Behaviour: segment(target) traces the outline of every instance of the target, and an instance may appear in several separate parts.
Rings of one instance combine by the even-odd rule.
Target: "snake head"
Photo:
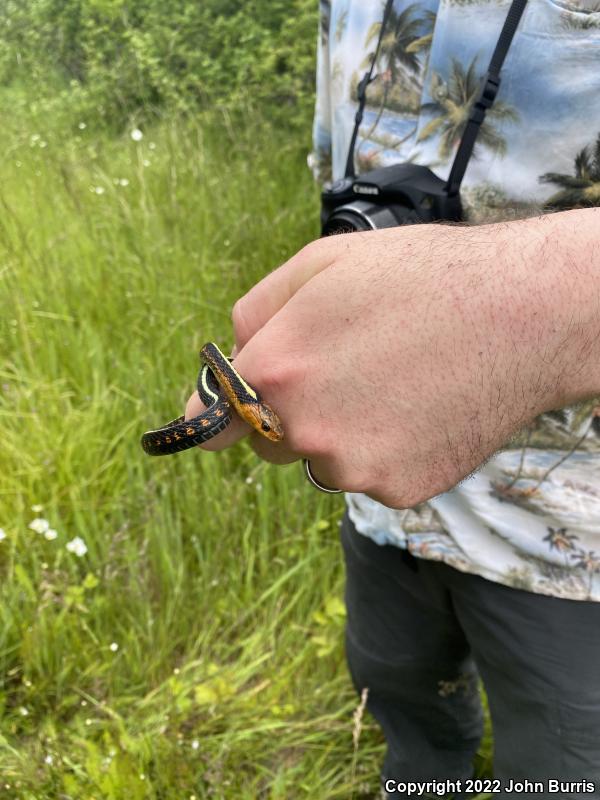
[[[269,405],[263,402],[246,407],[245,411],[247,415],[246,420],[253,427],[264,436],[270,440],[275,442],[283,440],[284,432],[281,423],[277,415]]]

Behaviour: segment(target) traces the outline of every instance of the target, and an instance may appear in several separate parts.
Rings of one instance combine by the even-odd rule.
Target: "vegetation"
[[[233,131],[225,115],[209,125],[174,120],[132,137],[105,138],[88,126],[70,140],[40,120],[20,121],[1,144],[10,157],[3,167],[0,306],[2,446],[0,512],[2,581],[0,671],[3,677],[0,770],[7,797],[185,798],[190,797],[348,797],[350,782],[374,781],[377,738],[369,735],[353,768],[352,717],[355,699],[342,663],[341,567],[336,534],[342,504],[312,491],[297,466],[275,469],[261,463],[242,445],[223,455],[188,453],[168,459],[149,459],[139,447],[140,432],[177,414],[194,385],[199,345],[208,338],[231,345],[230,309],[237,296],[316,233],[316,198],[300,147],[259,128]],[[265,135],[280,155],[276,168],[261,143]]]
[[[59,0],[9,1],[0,28],[3,118],[0,193],[0,575],[0,797],[15,800],[170,800],[376,797],[384,743],[370,716],[355,713],[358,705],[343,659],[342,567],[337,536],[343,503],[313,491],[297,465],[275,468],[260,462],[243,443],[222,454],[186,453],[167,459],[149,459],[138,446],[141,432],[178,414],[195,382],[198,348],[208,339],[231,345],[230,308],[238,296],[317,233],[318,195],[305,164],[309,133],[308,113],[314,40],[311,1],[279,2],[173,4]],[[266,46],[275,39],[303,58],[281,62]],[[487,770],[488,738],[478,767]],[[246,86],[252,87],[253,108],[244,99]]]
[[[62,113],[72,120],[91,115],[112,126],[123,126],[135,118],[147,119],[166,107],[188,112],[217,105],[246,108],[250,96],[254,105],[269,106],[269,113],[281,122],[305,125],[312,106],[317,13],[315,0],[248,0],[242,4],[233,0],[203,0],[199,2],[171,0],[80,0],[8,0],[0,7],[0,84],[36,86],[36,96],[50,102],[53,115]]]

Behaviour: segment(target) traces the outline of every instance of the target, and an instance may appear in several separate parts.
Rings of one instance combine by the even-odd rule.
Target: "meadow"
[[[140,433],[179,414],[196,381],[199,346],[212,339],[225,349],[233,345],[230,312],[236,298],[318,233],[318,191],[306,166],[310,130],[292,137],[262,113],[164,114],[150,124],[133,119],[116,133],[96,124],[93,117],[65,121],[51,118],[41,105],[6,94],[0,174],[0,676],[0,797],[21,799],[196,800],[207,798],[377,798],[384,741],[368,713],[362,714],[344,664],[343,572],[338,537],[343,500],[319,494],[307,482],[298,464],[278,468],[261,462],[243,442],[223,454],[189,452],[167,458],[149,459],[139,447]],[[489,770],[489,738],[478,762],[480,773]]]

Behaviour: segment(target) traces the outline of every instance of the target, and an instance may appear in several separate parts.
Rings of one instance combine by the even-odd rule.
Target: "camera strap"
[[[475,145],[476,139],[487,112],[493,104],[500,86],[500,72],[528,0],[513,0],[510,7],[486,73],[482,82],[482,87],[478,96],[474,103],[453,162],[446,186],[448,195],[453,196],[457,195]],[[384,11],[378,41],[369,69],[360,81],[357,88],[358,105],[346,163],[345,178],[355,178],[354,155],[358,131],[363,118],[366,101],[366,90],[370,83],[376,79],[372,75],[378,56],[385,30],[388,24],[394,0],[387,0]]]
[[[527,2],[527,0],[513,0],[506,18],[495,49],[491,59],[478,97],[473,106],[457,151],[446,186],[448,195],[453,196],[457,195],[474,147],[478,133],[488,111],[493,104],[500,86],[500,72]]]
[[[345,178],[351,178],[356,177],[354,162],[354,156],[357,136],[360,125],[362,121],[366,102],[366,90],[369,85],[377,76],[373,77],[372,73],[377,60],[384,33],[387,26],[393,5],[394,0],[387,0],[385,7],[375,51],[369,68],[360,81],[357,88],[358,108],[355,117],[355,122],[349,147],[345,172]]]

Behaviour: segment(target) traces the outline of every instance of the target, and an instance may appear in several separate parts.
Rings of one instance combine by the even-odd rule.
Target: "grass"
[[[343,501],[314,492],[296,465],[276,468],[260,462],[242,443],[222,454],[190,452],[168,459],[148,459],[139,446],[140,433],[179,414],[195,383],[200,344],[212,339],[225,348],[233,344],[229,312],[237,296],[317,234],[318,196],[304,163],[308,142],[292,142],[266,122],[235,126],[226,114],[200,121],[167,118],[135,142],[128,133],[110,138],[86,121],[71,131],[25,109],[3,126],[0,192],[0,525],[6,536],[0,543],[0,708],[0,797],[40,799],[331,798],[376,797],[384,742],[367,714],[356,746],[353,742],[353,714],[357,705],[343,659],[342,566],[337,538]],[[52,541],[27,527],[42,516],[58,534]],[[78,536],[88,550],[80,556],[65,547]]]

